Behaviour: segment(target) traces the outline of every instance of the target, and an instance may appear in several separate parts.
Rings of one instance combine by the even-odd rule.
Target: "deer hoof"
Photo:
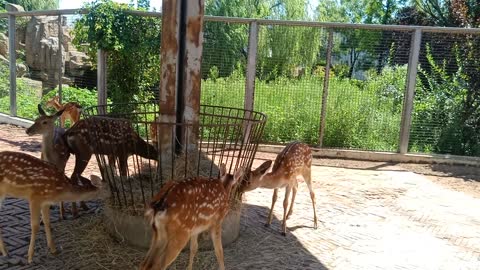
[[[269,223],[265,223],[264,226],[268,228],[270,227],[270,224]]]
[[[88,211],[89,209],[89,208],[86,204],[85,202],[81,202],[80,204],[82,209],[85,211]]]
[[[286,237],[286,232],[282,232],[282,234],[281,232],[282,236]]]

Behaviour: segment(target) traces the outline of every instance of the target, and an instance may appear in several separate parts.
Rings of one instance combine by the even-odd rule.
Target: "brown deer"
[[[130,121],[123,119],[104,117],[91,117],[79,121],[65,132],[64,137],[71,153],[75,154],[75,166],[72,175],[72,179],[82,174],[86,167],[92,155],[97,154],[109,156],[110,164],[112,164],[114,158],[118,158],[120,173],[123,177],[127,175],[128,165],[128,156],[135,154],[142,157],[154,160],[158,159],[158,151],[139,136],[132,127]]]
[[[227,173],[224,163],[220,167],[220,179],[210,179],[202,177],[191,178],[180,182],[169,181],[152,200],[145,213],[146,218],[153,229],[153,235],[150,248],[140,268],[142,270],[165,269],[175,260],[190,238],[190,252],[188,269],[192,269],[194,257],[198,248],[198,235],[204,231],[209,230],[220,269],[224,269],[223,249],[221,240],[222,224],[224,218],[229,209],[229,199],[232,188],[244,175],[244,171],[240,169],[236,170],[233,176]],[[266,172],[268,168],[263,171],[258,170],[249,173],[250,177],[261,178]]]
[[[52,253],[56,253],[56,248],[52,239],[52,235],[50,225],[50,205],[62,201],[73,201],[93,199],[100,196],[100,189],[93,185],[86,179],[87,185],[79,185],[68,178],[52,164],[27,154],[18,152],[5,151],[0,153],[0,203],[7,196],[29,200],[31,229],[31,237],[28,252],[28,263],[31,263],[33,258],[36,234],[39,232],[40,214],[42,214],[48,246]],[[0,235],[0,251],[3,256],[7,256],[7,252]],[[99,181],[98,177],[92,176],[94,181]]]
[[[82,107],[82,106],[76,102],[70,102],[62,104],[61,104],[59,100],[59,96],[54,96],[54,97],[46,102],[47,109],[48,108],[53,107],[58,111],[63,111],[63,114],[61,114],[60,121],[60,125],[62,128],[65,127],[65,120],[69,119],[72,125],[77,122],[79,121],[81,113]]]
[[[298,180],[303,179],[306,183],[310,192],[310,196],[312,201],[314,217],[314,229],[317,229],[317,221],[315,195],[312,185],[311,176],[312,153],[309,146],[300,142],[292,142],[285,147],[277,156],[271,172],[267,174],[262,178],[249,178],[241,184],[240,190],[243,192],[250,191],[259,187],[274,189],[271,208],[269,214],[268,219],[265,225],[267,227],[271,225],[274,206],[277,198],[279,188],[285,187],[285,197],[283,203],[284,210],[282,228],[282,235],[286,236],[286,220],[291,216],[298,186]],[[259,167],[270,167],[272,161],[267,161]],[[287,215],[289,194],[293,191],[289,210]]]
[[[45,113],[40,104],[38,104],[38,111],[40,115],[37,119],[34,120],[34,124],[27,129],[26,133],[30,136],[37,134],[42,134],[41,159],[51,163],[57,167],[60,171],[64,173],[66,165],[70,156],[69,150],[63,138],[65,131],[63,128],[59,128],[55,126],[55,120],[63,113],[63,109],[50,116]],[[74,217],[78,217],[78,212],[75,201],[72,205],[72,213]],[[64,219],[64,209],[62,201],[60,204],[60,219]],[[81,204],[85,211],[88,209],[83,201]]]

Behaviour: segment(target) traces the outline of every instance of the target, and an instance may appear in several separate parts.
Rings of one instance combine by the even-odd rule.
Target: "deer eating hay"
[[[291,216],[298,186],[298,180],[303,179],[307,185],[310,192],[310,196],[312,201],[314,217],[314,229],[317,229],[317,219],[315,203],[315,194],[312,185],[311,175],[312,153],[310,147],[304,143],[296,142],[292,142],[285,147],[277,156],[271,172],[267,174],[262,178],[251,178],[243,182],[240,188],[241,192],[251,191],[259,187],[274,189],[271,208],[269,214],[268,219],[265,226],[269,227],[272,221],[274,207],[277,197],[279,188],[285,187],[285,197],[283,203],[284,210],[282,228],[282,235],[286,236],[286,220]],[[265,161],[260,167],[264,167],[269,168],[273,161]],[[287,214],[289,194],[293,189],[290,207]]]
[[[0,203],[7,196],[29,200],[31,231],[31,237],[28,252],[28,263],[32,263],[36,235],[39,229],[40,217],[40,213],[42,214],[48,246],[52,253],[56,253],[56,248],[52,238],[50,223],[50,205],[63,201],[75,201],[92,199],[98,197],[100,189],[93,185],[86,179],[85,183],[90,183],[87,185],[78,185],[77,181],[72,181],[52,164],[30,155],[18,152],[5,151],[0,153]],[[7,256],[7,252],[0,234],[0,251],[3,256]],[[98,182],[99,178],[92,175],[92,181]]]
[[[145,213],[146,218],[153,229],[153,237],[151,241],[151,245],[146,257],[139,268],[143,270],[166,269],[174,260],[190,239],[190,252],[188,269],[192,269],[194,257],[198,249],[198,235],[204,231],[209,230],[220,269],[225,269],[224,264],[222,241],[221,237],[223,220],[229,209],[229,200],[232,189],[244,175],[244,169],[237,169],[233,176],[226,173],[226,168],[223,163],[220,167],[220,179],[201,177],[188,178],[178,182],[169,181],[153,199]],[[261,179],[267,170],[256,170],[248,174],[250,178]]]

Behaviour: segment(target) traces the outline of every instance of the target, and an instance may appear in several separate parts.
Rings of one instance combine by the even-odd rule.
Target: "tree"
[[[131,5],[121,4],[108,0],[99,0],[86,4],[85,8],[90,11],[86,14],[82,15],[81,19],[76,22],[74,30],[74,37],[73,44],[78,45],[88,43],[88,53],[94,60],[97,49],[103,49],[108,53],[107,71],[107,80],[110,97],[113,103],[121,103],[143,101],[147,98],[150,89],[159,83],[160,76],[160,59],[161,21],[157,18],[132,15],[129,11],[135,8]]]
[[[47,10],[58,9],[59,5],[59,0],[8,0],[4,2],[6,2],[19,5],[23,7],[26,11],[41,10]]]

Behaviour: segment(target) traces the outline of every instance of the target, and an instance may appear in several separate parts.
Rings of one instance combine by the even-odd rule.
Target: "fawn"
[[[312,185],[311,176],[312,153],[309,146],[300,142],[292,142],[285,147],[277,156],[271,172],[267,174],[262,178],[250,178],[243,182],[240,187],[241,192],[250,191],[259,187],[274,189],[271,208],[269,214],[268,219],[265,225],[267,228],[271,224],[274,206],[277,199],[278,189],[284,187],[286,188],[283,204],[284,210],[282,228],[282,235],[286,236],[286,220],[291,216],[298,186],[298,180],[303,179],[306,183],[310,192],[310,196],[312,201],[314,217],[314,229],[317,229],[317,221],[315,195]],[[289,210],[287,215],[289,194],[293,189],[292,196]],[[270,167],[272,161],[266,161],[259,167]]]
[[[229,199],[232,188],[244,175],[244,169],[237,169],[233,176],[227,173],[224,163],[220,167],[220,179],[210,179],[202,177],[189,178],[180,182],[168,182],[152,200],[145,213],[146,218],[153,229],[153,237],[151,241],[151,245],[146,257],[139,268],[143,270],[158,269],[164,270],[175,260],[190,238],[190,252],[188,269],[192,269],[194,257],[198,248],[198,235],[204,231],[209,230],[220,269],[225,269],[224,265],[223,250],[221,239],[222,225],[223,220],[229,209]],[[249,177],[256,178],[261,178],[269,168],[257,170],[249,173]]]
[[[25,153],[6,151],[0,152],[0,203],[7,196],[29,200],[31,229],[31,237],[28,252],[28,263],[32,263],[36,235],[39,230],[40,216],[40,212],[42,214],[48,246],[52,253],[56,253],[56,248],[53,242],[50,225],[50,205],[62,201],[74,201],[91,199],[98,197],[100,189],[93,185],[86,178],[87,185],[79,185],[68,178],[52,164]],[[3,256],[7,256],[7,252],[0,234],[0,251]],[[98,177],[92,176],[92,180],[99,181]]]
[[[59,96],[54,96],[54,97],[46,102],[47,109],[48,108],[53,107],[58,111],[63,111],[63,114],[61,114],[60,121],[60,126],[63,128],[65,125],[65,120],[69,119],[71,121],[71,125],[72,125],[78,121],[79,121],[81,113],[82,107],[81,105],[76,102],[70,102],[62,104],[61,104],[59,100]]]
[[[50,116],[45,113],[40,104],[38,104],[38,111],[40,115],[37,119],[34,120],[34,124],[27,129],[26,133],[30,136],[37,134],[42,135],[41,159],[53,164],[62,172],[64,172],[67,163],[70,156],[69,150],[63,138],[65,131],[63,128],[59,128],[55,126],[55,120],[63,113],[63,109]],[[77,218],[78,212],[75,201],[72,204],[72,215]],[[64,219],[64,209],[62,201],[60,204],[60,219]],[[80,202],[85,211],[88,209],[84,202]]]
[[[142,157],[154,160],[158,159],[158,151],[139,136],[132,127],[130,121],[123,119],[104,117],[91,117],[77,122],[65,132],[64,138],[71,153],[75,154],[75,166],[72,175],[72,179],[82,174],[93,154],[108,155],[112,165],[114,158],[118,158],[121,176],[126,176],[128,168],[128,156],[136,154]]]

